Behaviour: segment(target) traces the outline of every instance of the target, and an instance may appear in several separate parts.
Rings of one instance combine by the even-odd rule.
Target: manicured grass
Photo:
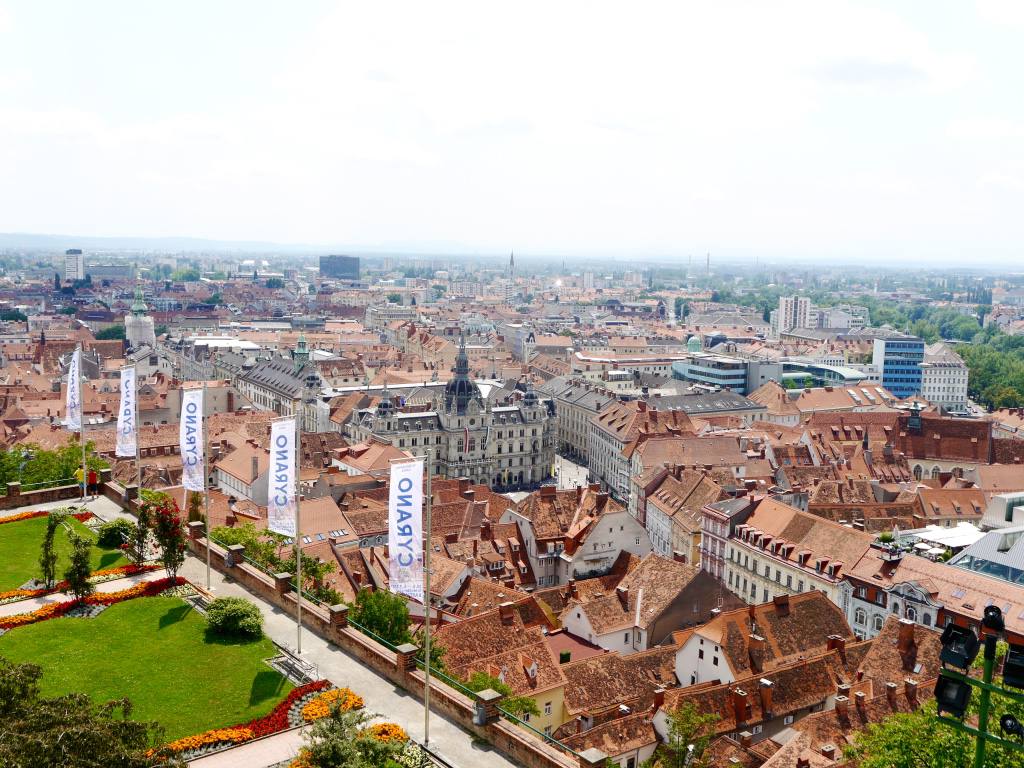
[[[39,517],[11,523],[0,524],[0,591],[15,589],[32,579],[40,576],[38,561],[47,523],[47,517]],[[129,562],[119,550],[103,549],[95,544],[96,537],[84,524],[70,517],[64,522],[78,534],[89,538],[95,543],[91,552],[93,570],[123,565]],[[71,547],[68,533],[66,528],[56,532],[55,546],[58,556],[56,573],[58,580],[63,579],[63,571],[69,566]]]
[[[17,628],[0,637],[0,656],[19,662],[32,662],[44,668],[41,686],[44,697],[75,691],[87,693],[97,702],[126,697],[132,700],[134,720],[156,720],[164,726],[168,740],[198,733],[211,728],[235,725],[266,714],[292,689],[291,684],[262,661],[276,654],[270,639],[244,643],[207,639],[205,618],[179,598],[148,597],[115,604],[93,619],[61,618]]]

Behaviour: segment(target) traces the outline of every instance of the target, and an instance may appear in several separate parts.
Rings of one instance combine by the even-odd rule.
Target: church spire
[[[509,277],[514,278],[515,274],[515,270],[514,251],[510,251],[509,268],[508,266]]]

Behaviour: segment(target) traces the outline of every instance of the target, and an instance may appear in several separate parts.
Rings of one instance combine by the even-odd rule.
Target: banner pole
[[[210,471],[208,451],[209,442],[208,425],[207,392],[207,384],[204,378],[203,385],[203,458],[205,501],[205,511],[204,515],[205,523],[206,553],[206,590],[211,591],[211,553],[212,545],[210,533],[210,515],[209,511],[210,495]]]
[[[82,359],[84,356],[84,345],[79,345],[79,363],[77,373],[77,381],[75,384],[78,390],[78,397],[80,412],[80,436],[82,463],[82,492],[81,501],[84,506],[86,499],[86,493],[88,482],[88,476],[86,452],[86,439],[85,435],[86,425],[86,417],[84,408],[82,378]]]
[[[425,629],[425,661],[424,714],[424,747],[429,748],[431,655],[431,563],[432,541],[432,489],[431,454],[429,448],[425,453],[425,465],[427,474],[426,483],[425,526],[425,585],[424,600],[426,620]]]
[[[301,456],[301,434],[300,409],[295,412],[295,454],[294,458],[295,474],[295,522],[296,534],[295,538],[296,556],[297,611],[296,615],[297,645],[297,653],[302,654],[302,584],[301,543],[302,539],[301,524],[300,462]]]
[[[135,432],[135,452],[137,487],[136,496],[136,501],[137,505],[141,505],[142,501],[142,485],[141,452],[140,446],[141,436],[141,430],[139,425],[138,388],[138,362],[134,367],[135,371],[134,384],[134,410],[133,421]]]

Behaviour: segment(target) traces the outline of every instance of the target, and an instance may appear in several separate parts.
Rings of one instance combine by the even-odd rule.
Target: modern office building
[[[797,328],[806,328],[817,327],[817,316],[808,297],[796,296],[780,297],[778,309],[771,312],[772,329],[776,338],[781,333]]]
[[[882,387],[898,397],[905,398],[922,392],[922,364],[925,352],[925,344],[922,339],[894,331],[880,331],[875,336],[872,362],[882,373]]]
[[[358,257],[339,255],[320,256],[319,268],[321,277],[354,281],[358,281],[360,272],[360,261]]]
[[[81,249],[68,249],[65,253],[64,276],[65,280],[80,280],[85,278],[86,273],[85,266],[84,255]]]

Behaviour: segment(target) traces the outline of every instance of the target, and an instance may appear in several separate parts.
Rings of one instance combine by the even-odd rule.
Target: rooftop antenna
[[[710,267],[710,254],[708,251],[706,258],[706,271],[708,276],[710,276],[711,272]]]

